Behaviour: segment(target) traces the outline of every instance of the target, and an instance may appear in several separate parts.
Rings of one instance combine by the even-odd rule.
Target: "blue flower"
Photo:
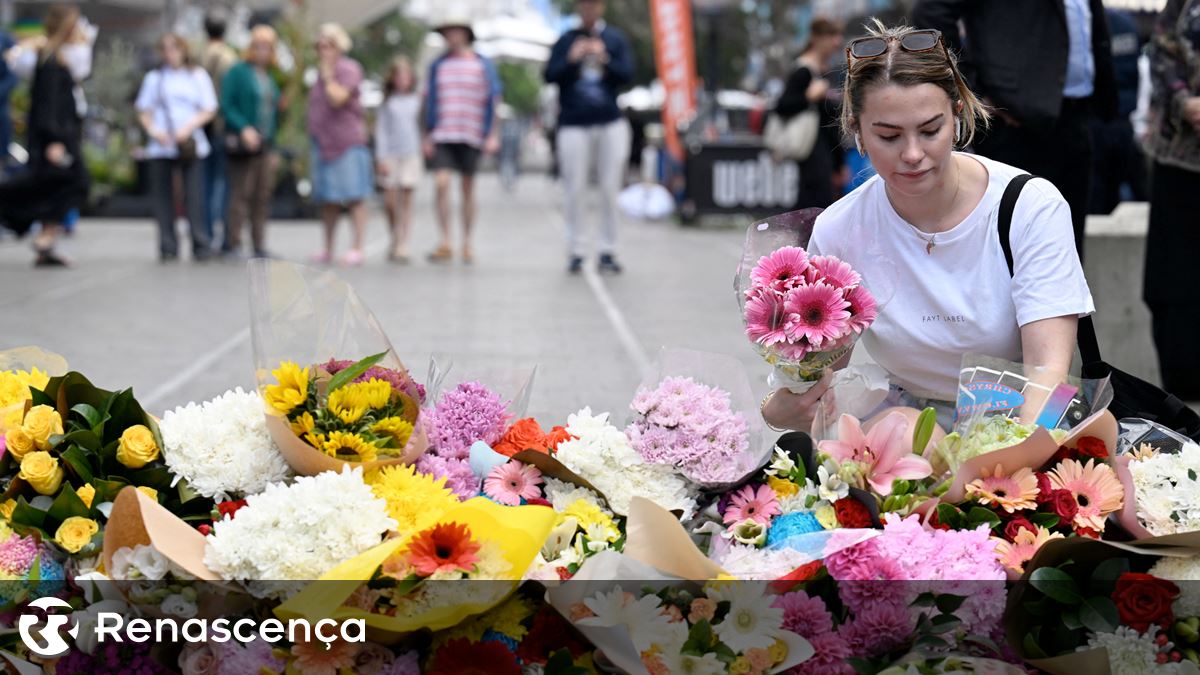
[[[767,546],[774,548],[780,546],[793,537],[811,533],[824,531],[814,514],[809,511],[797,511],[774,518],[768,531]]]

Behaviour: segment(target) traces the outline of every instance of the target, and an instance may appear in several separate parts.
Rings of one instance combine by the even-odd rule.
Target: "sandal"
[[[450,261],[453,257],[452,249],[448,245],[443,245],[430,252],[427,257],[430,262],[440,263]]]
[[[474,261],[474,256],[473,252],[471,248],[464,248],[462,251],[462,259],[465,264],[472,264]]]
[[[356,267],[361,266],[365,260],[365,255],[359,250],[353,249],[346,252],[342,257],[341,261],[345,266]]]

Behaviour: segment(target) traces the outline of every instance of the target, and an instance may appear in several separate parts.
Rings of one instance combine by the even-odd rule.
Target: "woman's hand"
[[[247,150],[254,152],[259,149],[261,142],[261,138],[256,129],[251,126],[245,126],[240,133],[241,140]]]
[[[762,416],[771,427],[809,432],[818,413],[824,408],[827,413],[832,403],[832,394],[826,396],[830,389],[833,375],[833,371],[828,371],[804,394],[796,394],[785,388],[776,390],[763,407]]]
[[[51,164],[57,166],[62,166],[66,155],[66,149],[64,144],[59,142],[53,142],[46,146],[45,153],[46,160]]]

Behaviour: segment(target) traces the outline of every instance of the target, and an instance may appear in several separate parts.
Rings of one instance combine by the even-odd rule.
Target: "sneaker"
[[[361,251],[354,249],[348,251],[343,255],[341,260],[342,264],[351,267],[357,267],[362,265],[365,260],[365,256]]]
[[[612,254],[603,254],[599,256],[598,270],[603,273],[620,274],[623,269]]]
[[[66,258],[57,254],[51,249],[45,249],[43,250],[38,250],[33,264],[36,267],[69,267],[70,263]]]
[[[264,249],[259,249],[254,251],[253,258],[272,259],[276,257],[268,251]]]
[[[578,274],[582,272],[583,266],[583,258],[579,256],[571,256],[569,260],[568,271],[571,274]]]

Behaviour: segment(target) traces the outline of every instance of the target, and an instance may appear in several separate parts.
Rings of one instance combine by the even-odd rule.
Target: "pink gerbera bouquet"
[[[802,386],[819,378],[823,370],[848,353],[857,338],[877,317],[877,301],[862,283],[862,277],[847,263],[833,256],[811,256],[800,246],[784,246],[760,258],[750,273],[748,287],[744,288],[742,302],[746,334],[759,352],[790,383]]]

